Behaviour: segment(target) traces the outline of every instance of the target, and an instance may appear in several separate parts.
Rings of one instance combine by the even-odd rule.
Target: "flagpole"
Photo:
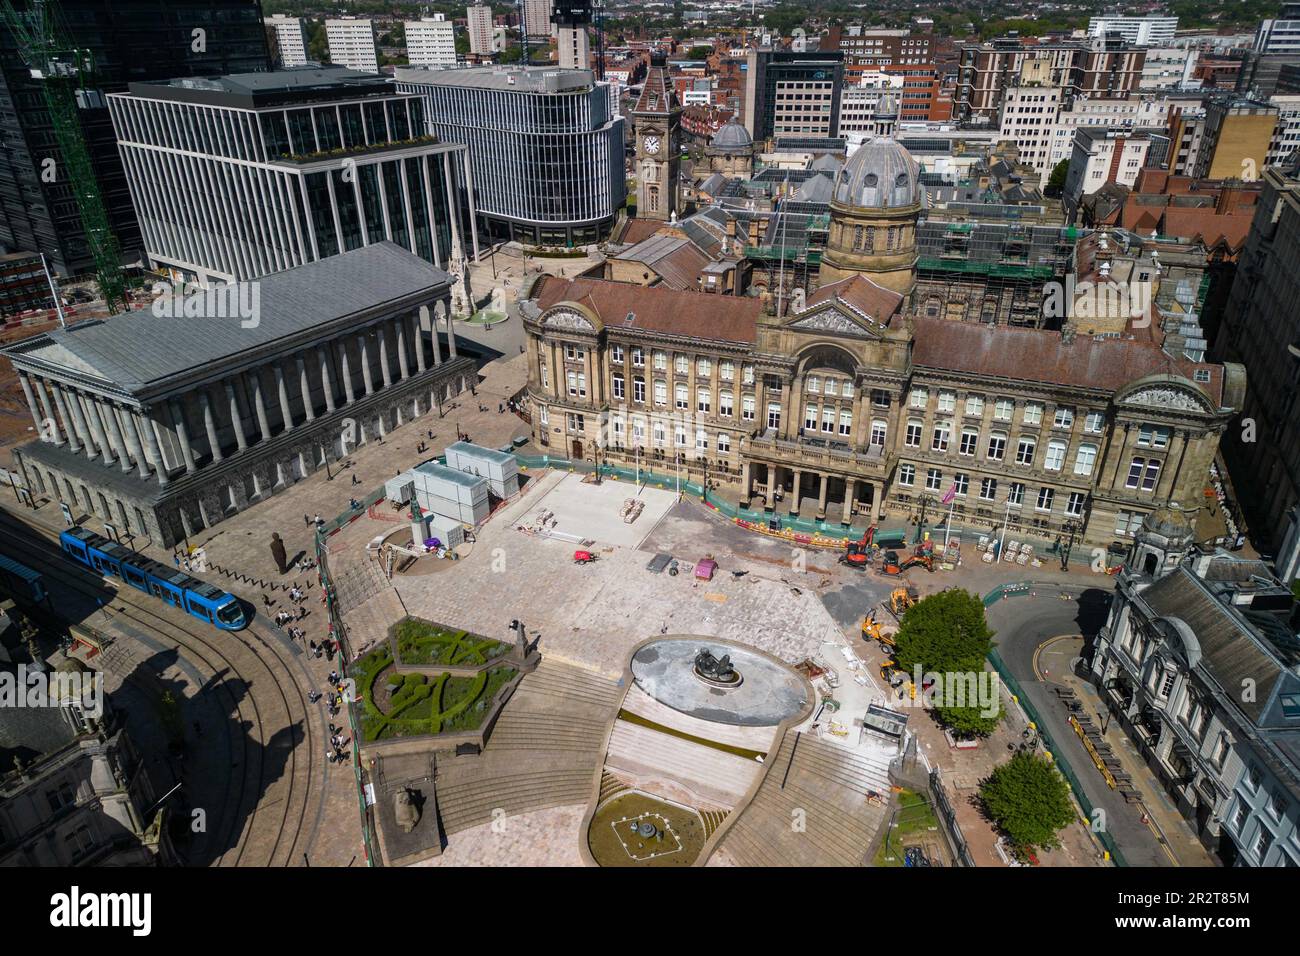
[[[944,547],[945,553],[948,546],[951,528],[951,524],[953,517],[955,506],[955,495],[950,503],[950,508],[946,523],[945,532]]]
[[[1007,528],[1009,522],[1009,518],[1011,503],[1008,496],[1002,532],[998,548],[998,560],[1002,559],[1005,546],[1005,540]]]

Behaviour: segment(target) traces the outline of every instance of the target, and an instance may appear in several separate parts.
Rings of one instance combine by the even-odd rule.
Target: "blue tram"
[[[60,534],[60,547],[69,557],[100,574],[118,577],[128,584],[221,629],[237,630],[247,626],[248,618],[244,606],[236,597],[214,586],[138,554],[130,549],[83,528],[70,528]]]

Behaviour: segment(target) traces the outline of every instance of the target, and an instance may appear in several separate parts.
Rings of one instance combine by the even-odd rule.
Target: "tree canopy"
[[[977,596],[960,589],[950,589],[930,595],[918,602],[905,613],[896,636],[898,664],[910,671],[919,663],[923,669],[942,672],[982,668],[984,659],[992,647],[993,631],[987,626],[983,604]]]
[[[922,672],[935,672],[950,680],[961,680],[961,675],[981,675],[985,669],[985,659],[992,646],[993,633],[986,623],[983,604],[978,597],[964,590],[952,589],[928,596],[916,604],[905,613],[896,636],[896,660],[907,672],[913,672],[919,664]],[[963,706],[945,706],[941,697],[933,710],[940,723],[960,737],[986,736],[992,733],[1002,717],[1001,698],[997,695],[990,713],[975,700]]]
[[[1024,850],[1034,847],[1052,847],[1060,844],[1056,833],[1076,818],[1067,783],[1049,759],[1022,751],[996,768],[980,787],[980,797],[989,815],[1017,848]]]

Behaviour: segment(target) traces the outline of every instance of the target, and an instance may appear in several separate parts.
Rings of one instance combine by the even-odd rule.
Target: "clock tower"
[[[680,154],[679,132],[681,108],[665,75],[664,68],[660,62],[650,68],[643,90],[632,112],[634,126],[637,187],[637,217],[668,221],[678,210],[678,189]]]

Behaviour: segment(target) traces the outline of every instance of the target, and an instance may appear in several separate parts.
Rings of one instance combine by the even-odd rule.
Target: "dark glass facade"
[[[104,93],[124,91],[129,82],[268,70],[269,58],[259,0],[60,0],[61,17],[73,43],[90,50],[95,60],[98,89]],[[56,173],[62,166],[39,83],[31,78],[8,29],[0,23],[0,249],[44,251],[54,271],[66,275],[82,275],[93,269],[75,202],[67,181],[42,182],[41,175],[43,160],[53,158]],[[142,251],[141,231],[135,216],[107,107],[80,111],[82,124],[111,225],[127,258],[136,258]],[[12,0],[20,10],[26,0]]]

